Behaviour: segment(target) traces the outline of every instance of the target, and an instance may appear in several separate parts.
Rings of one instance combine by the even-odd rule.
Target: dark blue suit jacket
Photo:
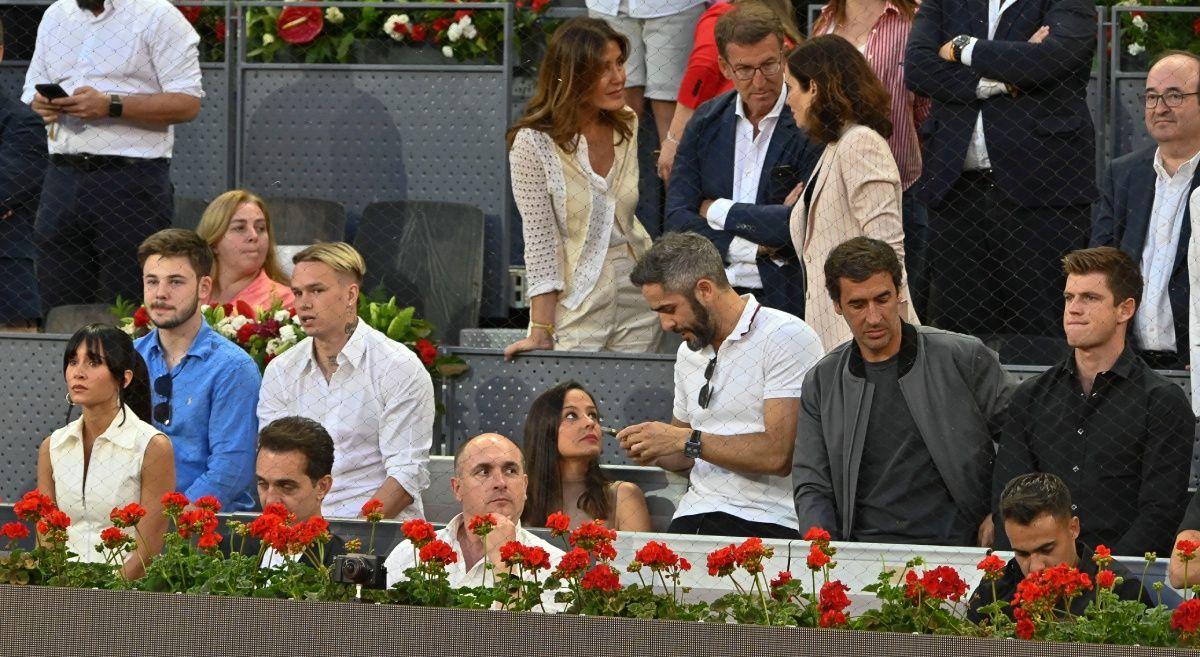
[[[1140,266],[1147,236],[1155,194],[1156,176],[1153,166],[1156,145],[1114,159],[1108,166],[1102,183],[1101,196],[1094,209],[1091,246],[1110,246],[1119,248],[1130,256]],[[1185,209],[1179,243],[1174,258],[1174,265],[1168,285],[1168,290],[1175,329],[1177,349],[1182,364],[1188,362],[1190,351],[1188,334],[1189,324],[1189,280],[1187,264],[1187,253],[1190,236],[1190,208],[1185,198]],[[1190,189],[1200,188],[1200,167],[1193,177]]]
[[[725,258],[733,237],[740,237],[759,245],[780,249],[775,257],[786,262],[781,267],[770,258],[760,257],[756,260],[764,291],[758,300],[763,304],[803,318],[805,273],[792,246],[789,228],[790,207],[781,204],[797,182],[807,180],[824,148],[811,141],[796,124],[786,103],[773,132],[760,178],[756,204],[736,203],[730,211],[723,231],[713,230],[697,211],[705,199],[732,198],[733,188],[737,91],[733,90],[704,103],[691,118],[679,146],[668,187],[666,202],[668,230],[697,232],[711,239]]]
[[[32,237],[42,183],[47,163],[47,136],[43,121],[32,110],[17,99],[0,96],[0,217],[11,210],[13,216],[0,220],[0,257],[30,259],[35,257]]]
[[[987,40],[988,0],[923,0],[905,51],[905,82],[912,91],[933,98],[932,116],[919,128],[923,146],[923,173],[916,186],[918,199],[935,208],[941,204],[961,173],[978,114],[982,108],[987,150],[997,187],[1021,207],[1056,207],[1090,203],[1096,198],[1094,130],[1085,95],[1096,45],[1096,16],[1093,0],[1019,0],[1002,14],[993,40]],[[977,36],[970,67],[941,59],[938,53],[942,45],[959,35]],[[975,90],[982,77],[1014,85],[1020,91],[1016,97],[1004,94],[979,101]],[[1042,25],[1050,27],[1050,35],[1039,45],[1027,41]]]

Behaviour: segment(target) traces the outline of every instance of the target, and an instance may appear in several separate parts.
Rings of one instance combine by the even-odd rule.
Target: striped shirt
[[[865,56],[891,97],[890,119],[893,127],[892,135],[887,140],[898,166],[903,190],[907,190],[921,175],[922,162],[917,127],[930,116],[931,101],[908,90],[904,82],[904,52],[913,21],[906,19],[892,2],[886,2],[884,11],[871,30],[865,49]],[[814,30],[815,35],[833,34],[836,27],[836,19],[829,4],[822,8]]]

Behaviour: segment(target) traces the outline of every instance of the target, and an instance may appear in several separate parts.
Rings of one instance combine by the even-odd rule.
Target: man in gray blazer
[[[893,249],[886,242],[859,236],[836,247],[825,262],[826,284],[836,310],[847,322],[855,338],[831,351],[808,372],[803,385],[793,472],[794,496],[801,530],[814,525],[827,529],[836,539],[861,542],[951,545],[988,545],[993,540],[989,512],[989,482],[1002,417],[1012,386],[997,357],[976,338],[903,322],[898,309],[903,270]]]

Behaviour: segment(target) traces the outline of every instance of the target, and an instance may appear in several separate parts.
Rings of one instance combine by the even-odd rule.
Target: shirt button
[[[1078,472],[1080,471],[1080,467],[1076,465],[1077,466],[1073,466],[1072,471],[1077,473]]]
[[[1071,506],[1072,511],[1077,510],[1077,505],[1073,504]]]
[[[1084,429],[1082,428],[1078,428],[1077,430],[1077,434],[1082,435],[1084,434]]]

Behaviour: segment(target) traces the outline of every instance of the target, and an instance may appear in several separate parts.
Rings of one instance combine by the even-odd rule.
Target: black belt
[[[85,171],[92,171],[114,169],[140,164],[156,162],[169,163],[169,158],[145,158],[111,155],[81,154],[51,154],[49,158],[50,162],[57,166],[66,166]]]

